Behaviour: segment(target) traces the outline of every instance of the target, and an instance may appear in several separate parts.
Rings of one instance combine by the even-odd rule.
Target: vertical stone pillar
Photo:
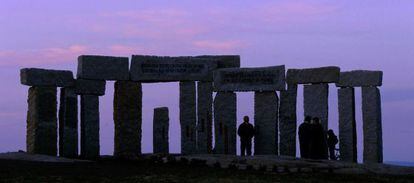
[[[256,135],[254,139],[254,143],[255,155],[278,155],[278,115],[279,99],[276,92],[255,92],[254,101],[254,121],[255,123]]]
[[[78,156],[78,101],[76,93],[74,88],[61,88],[60,97],[59,120],[59,154],[63,157],[74,158]]]
[[[131,158],[135,157],[141,153],[141,139],[142,133],[141,129],[142,123],[142,90],[141,83],[134,82],[130,81],[116,81],[115,84],[114,100],[113,104],[114,108],[114,124],[115,128],[114,147],[114,156],[118,157],[127,158]]]
[[[280,91],[280,101],[279,118],[280,140],[280,155],[290,156],[295,157],[296,155],[296,139],[297,119],[296,115],[297,93],[297,85],[293,84],[289,85],[286,91]]]
[[[82,158],[91,159],[99,158],[100,154],[99,133],[99,96],[91,95],[81,95],[81,154],[80,152]]]
[[[343,161],[353,162],[357,162],[357,156],[356,135],[356,131],[355,108],[355,95],[354,88],[339,88],[338,91],[338,100],[339,122],[339,139],[340,159]]]
[[[304,115],[306,116],[317,117],[321,120],[320,121],[325,133],[324,137],[326,137],[326,131],[327,133],[328,127],[328,93],[329,85],[325,83],[321,84],[318,84],[304,85]],[[325,146],[324,155],[324,157],[328,158],[328,150],[327,146]]]
[[[216,154],[227,154],[236,155],[236,148],[237,116],[236,111],[237,105],[236,94],[233,92],[218,92],[214,100],[214,115],[215,137],[215,146],[214,150]]]
[[[304,85],[304,116],[318,117],[320,120],[323,127],[326,132],[328,128],[328,91],[329,85],[327,84],[313,84],[311,85]]]
[[[196,89],[195,82],[191,81],[185,82],[180,82],[180,115],[181,137],[181,154],[191,154],[196,153]]]
[[[153,120],[153,153],[161,153],[168,154],[169,152],[169,112],[167,107],[159,107],[161,108],[156,108],[154,109]]]
[[[27,134],[26,138],[27,152],[35,154],[42,154],[56,156],[57,154],[57,91],[56,87],[33,86],[29,88],[28,101],[27,124]]]
[[[197,145],[198,153],[203,154],[208,154],[212,152],[212,100],[213,88],[211,82],[198,82],[198,88],[197,93],[198,91],[197,104],[197,117],[198,121],[197,126]]]
[[[364,147],[363,158],[363,163],[382,163],[383,161],[382,131],[381,101],[380,92],[377,87],[362,87],[362,104],[363,126]]]

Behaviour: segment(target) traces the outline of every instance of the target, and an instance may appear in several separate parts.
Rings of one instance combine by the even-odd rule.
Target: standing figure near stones
[[[327,133],[327,146],[328,144],[329,154],[330,160],[336,160],[335,151],[335,147],[338,142],[338,138],[337,137],[334,133],[332,129],[329,129]]]
[[[239,126],[238,131],[238,135],[240,136],[241,146],[241,156],[245,156],[246,152],[248,156],[251,156],[252,141],[253,135],[254,137],[255,130],[252,124],[249,123],[249,117],[245,115],[243,119],[245,121]]]
[[[311,122],[311,118],[310,116],[306,116],[304,121],[299,127],[298,133],[299,137],[300,149],[301,158],[310,158],[310,148],[311,130],[312,127]]]
[[[311,159],[327,159],[327,151],[326,136],[322,126],[320,122],[319,118],[315,117],[312,121],[311,131],[310,150],[310,154],[309,154]]]

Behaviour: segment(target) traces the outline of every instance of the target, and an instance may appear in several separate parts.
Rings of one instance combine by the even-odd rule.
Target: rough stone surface
[[[81,95],[96,95],[100,96],[105,95],[106,81],[104,80],[93,80],[81,79],[77,79],[76,81],[76,85],[75,89],[76,94]]]
[[[296,140],[297,118],[296,114],[297,94],[297,85],[288,85],[287,90],[280,92],[280,101],[279,118],[280,144],[280,155],[290,156],[295,157],[296,155]]]
[[[25,165],[27,162],[32,163],[55,163],[53,164],[60,163],[90,163],[92,162],[88,160],[84,160],[69,158],[59,157],[55,156],[38,154],[31,154],[26,152],[22,152],[18,151],[20,152],[12,152],[0,153],[0,159],[3,160],[8,160],[6,161],[14,160],[21,161],[21,162],[25,161]],[[2,164],[3,166],[7,166],[10,164],[4,163],[6,164]]]
[[[292,84],[305,84],[316,83],[314,84],[323,83],[335,83],[339,81],[340,69],[339,67],[334,67],[329,67],[312,68],[304,69],[289,69],[287,72],[287,83]]]
[[[179,103],[180,111],[180,115],[181,137],[181,154],[192,154],[196,153],[196,89],[195,82],[191,81],[187,81],[185,82],[180,82],[180,100],[179,98],[180,104]]]
[[[339,87],[364,87],[377,86],[381,86],[382,84],[383,71],[374,71],[358,70],[354,70],[356,71],[342,72],[340,74],[339,81],[336,85]]]
[[[81,147],[80,154],[82,158],[90,159],[94,159],[99,158],[100,154],[99,130],[100,129],[99,124],[99,96],[89,95],[81,95]]]
[[[166,57],[152,56],[132,55],[131,72],[131,80],[135,81],[146,82],[153,82],[186,81],[212,81],[213,77],[213,70],[215,70],[217,66],[216,60],[204,58],[186,57]]]
[[[269,155],[265,155],[246,157],[226,155],[187,155],[185,156],[176,156],[170,159],[177,161],[185,159],[188,162],[205,162],[204,164],[210,167],[223,168],[243,169],[247,171],[257,170],[266,171],[272,171],[272,173],[282,173],[287,174],[296,172],[300,174],[304,174],[312,177],[315,173],[318,174],[324,173],[329,176],[340,176],[342,177],[359,175],[374,176],[388,176],[395,177],[403,175],[414,175],[414,167],[407,167],[384,164],[359,164],[341,161],[321,160],[315,160],[301,159],[292,157]],[[290,176],[294,176],[297,174],[290,174]],[[377,178],[374,180],[381,180]],[[269,174],[264,172],[263,172],[265,174]]]
[[[340,157],[342,161],[357,162],[356,130],[355,111],[355,97],[354,88],[342,88],[338,90],[338,100],[339,122],[339,141]]]
[[[31,86],[44,86],[65,87],[70,87],[74,85],[75,81],[73,77],[73,73],[71,71],[61,70],[50,70],[35,68],[25,68],[20,70],[20,78],[21,84]]]
[[[215,91],[268,91],[285,90],[285,66],[283,65],[281,66],[268,67],[250,68],[233,68],[219,69],[214,72],[214,87]]]
[[[85,55],[81,55],[78,58],[77,79],[81,79],[104,80],[129,80],[129,57],[115,57],[105,56]]]
[[[78,156],[78,99],[76,94],[74,88],[61,88],[60,93],[60,97],[59,120],[59,155],[63,157],[74,158]]]
[[[314,84],[312,85],[305,85],[304,88],[304,116],[318,117],[325,131],[327,131],[328,125],[328,88],[329,88],[328,84]]]
[[[236,147],[237,117],[236,111],[237,103],[237,98],[235,92],[218,92],[214,100],[214,116],[215,138],[215,142],[214,153],[219,154],[225,154],[236,155]]]
[[[362,87],[362,105],[363,127],[364,146],[363,159],[363,163],[383,163],[383,156],[382,133],[382,125],[381,102],[381,98],[379,89],[375,87]]]
[[[227,68],[240,67],[240,56],[238,55],[202,55],[200,56],[196,56],[196,58],[202,58],[213,59],[217,60],[217,68]]]
[[[256,133],[254,140],[254,149],[255,155],[278,155],[278,117],[279,99],[276,92],[255,92],[254,112],[254,118]]]
[[[167,107],[161,107],[159,108],[155,108],[154,110],[153,123],[153,152],[156,153],[161,153],[168,154],[169,152],[169,112]]]
[[[203,154],[207,154],[212,153],[212,129],[213,131],[212,122],[212,109],[213,97],[212,99],[213,91],[213,87],[211,82],[198,82],[197,87],[198,87],[197,91],[198,95],[197,100],[197,121],[198,119],[197,126],[197,147],[198,153]]]
[[[131,158],[135,157],[141,153],[141,139],[142,133],[141,129],[142,125],[142,90],[141,83],[134,82],[128,81],[115,81],[114,104],[114,124],[115,128],[114,151],[114,156],[118,157],[127,158]]]
[[[27,124],[27,135],[26,139],[27,151],[28,153],[37,154],[42,154],[56,156],[57,154],[57,95],[57,91],[55,87],[34,86],[29,88],[28,101]]]

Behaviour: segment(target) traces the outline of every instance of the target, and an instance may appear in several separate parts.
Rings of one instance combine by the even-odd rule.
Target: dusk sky
[[[128,0],[83,1],[79,0],[1,0],[0,8],[0,152],[25,150],[26,119],[28,87],[20,84],[19,69],[26,67],[34,67],[72,70],[76,76],[77,57],[82,54],[93,54],[129,57],[133,54],[180,56],[229,54],[240,55],[242,67],[251,67],[284,65],[288,68],[302,68],[326,66],[339,66],[342,71],[360,69],[384,71],[382,91],[384,161],[414,161],[414,2],[410,0],[389,1],[385,0],[368,0],[360,1],[338,0],[320,0],[298,1],[290,0],[232,1],[200,0],[161,1],[157,0],[146,1]],[[143,152],[152,152],[152,116],[154,107],[165,106],[170,108],[170,152],[180,152],[180,146],[178,96],[178,83],[143,84],[143,137],[142,144]],[[101,154],[112,154],[114,137],[112,116],[113,82],[107,82],[106,95],[100,99],[101,119]],[[242,121],[242,116],[249,115],[253,120],[253,92],[248,93],[238,93],[238,123]],[[338,133],[337,89],[334,85],[330,85],[329,127]],[[358,148],[359,161],[362,157],[362,126],[360,89],[356,89]],[[303,118],[303,88],[300,86],[298,102],[298,124]]]

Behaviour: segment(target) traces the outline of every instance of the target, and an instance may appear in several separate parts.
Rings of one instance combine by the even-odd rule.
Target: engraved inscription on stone
[[[250,68],[234,68],[222,69],[215,71],[214,84],[216,91],[268,91],[285,90],[285,66],[276,66],[274,67]]]
[[[132,59],[131,70],[131,80],[136,81],[147,82],[158,81],[156,82],[169,81],[212,81],[212,74],[213,70],[217,68],[217,62],[213,59],[204,58],[184,57],[167,57],[149,56],[133,55]]]
[[[206,71],[206,64],[198,63],[200,64],[185,64],[165,63],[144,63],[142,64],[141,65],[141,69],[143,74],[187,74],[198,73],[202,73]]]
[[[278,76],[275,73],[258,71],[248,72],[241,72],[233,71],[235,72],[230,72],[223,74],[222,82],[225,84],[230,83],[242,83],[253,84],[257,82],[259,82],[263,84],[274,84],[277,82],[273,79]]]

